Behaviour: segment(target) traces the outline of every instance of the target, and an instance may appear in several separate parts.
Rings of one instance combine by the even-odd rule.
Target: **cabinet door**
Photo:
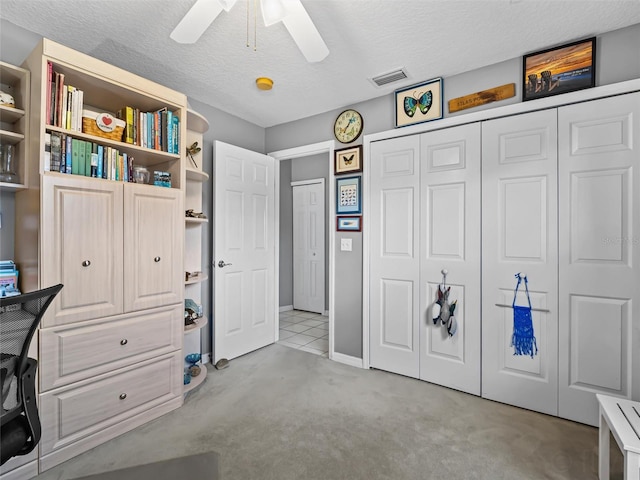
[[[121,313],[123,309],[122,281],[123,277],[122,228],[122,208],[123,202],[122,185],[115,182],[106,182],[74,176],[44,175],[42,179],[42,193],[41,284],[47,286],[63,283],[64,287],[53,303],[53,308],[49,308],[42,322],[44,327],[64,324]]]
[[[420,379],[480,396],[480,299],[480,123],[475,123],[428,133],[421,135],[421,197],[420,220],[421,237],[420,270]],[[457,330],[451,337],[444,326],[433,322],[433,309],[439,286],[443,281],[442,270],[447,270],[446,284],[449,289],[449,304],[456,302],[454,317],[457,322]]]
[[[560,235],[559,296],[560,324],[559,416],[593,425],[598,423],[598,404],[595,393],[603,393],[640,401],[640,318],[634,309],[640,302],[640,169],[638,163],[640,156],[640,93],[636,93],[559,108],[559,215]]]
[[[377,368],[417,378],[419,374],[419,291],[420,270],[419,253],[420,248],[419,233],[420,137],[415,135],[372,143],[370,172],[371,194],[371,204],[370,293],[370,366]]]
[[[184,281],[183,256],[184,221],[183,194],[180,190],[136,184],[124,184],[124,257],[125,261],[124,278],[124,301],[125,311],[133,311],[182,302]]]
[[[558,322],[557,299],[557,110],[546,110],[482,123],[482,397],[553,415],[557,414]],[[538,350],[533,356],[513,354],[512,337],[514,325],[513,300],[516,276],[519,272],[527,274],[532,307],[532,322]],[[527,306],[526,297],[522,291],[516,305]]]

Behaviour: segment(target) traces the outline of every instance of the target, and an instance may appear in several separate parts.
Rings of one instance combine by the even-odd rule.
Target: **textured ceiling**
[[[445,77],[520,56],[529,52],[610,31],[640,22],[640,0],[570,0],[473,0],[301,0],[331,51],[326,59],[316,64],[308,64],[281,23],[265,28],[257,15],[257,51],[253,49],[253,0],[240,0],[230,13],[223,11],[195,45],[180,45],[169,39],[170,33],[196,0],[0,0],[0,17],[21,27],[186,93],[190,98],[206,103],[263,127],[272,126],[347,106],[389,93],[398,88],[435,77]],[[368,78],[404,66],[410,78],[382,87],[376,87]],[[257,90],[254,81],[257,76],[270,76],[274,81],[274,89],[266,92]],[[251,8],[249,15],[251,47],[246,48],[248,4]]]

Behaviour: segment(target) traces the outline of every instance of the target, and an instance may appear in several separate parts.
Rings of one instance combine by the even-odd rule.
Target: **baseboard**
[[[280,306],[279,308],[279,312],[282,312],[289,311],[293,310],[293,305],[286,305],[284,306]]]
[[[335,352],[330,356],[331,360],[348,365],[359,368],[363,368],[363,359],[355,357]]]

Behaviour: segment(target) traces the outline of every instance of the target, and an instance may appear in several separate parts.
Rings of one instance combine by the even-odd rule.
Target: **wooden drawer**
[[[72,444],[87,437],[117,424],[122,424],[122,432],[127,431],[127,419],[167,402],[180,398],[183,392],[183,368],[182,351],[176,352],[149,360],[118,371],[116,374],[103,376],[99,379],[82,381],[70,387],[59,389],[40,395],[40,412],[42,427],[42,436],[40,444],[41,455],[45,455],[55,450]]]
[[[145,312],[118,316],[91,323],[75,324],[75,326],[40,330],[41,361],[39,366],[42,392],[111,371],[124,366],[181,349],[183,336],[183,305],[172,306]]]

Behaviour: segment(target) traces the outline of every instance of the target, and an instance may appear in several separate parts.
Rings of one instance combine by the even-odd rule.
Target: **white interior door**
[[[559,130],[560,260],[559,275],[560,341],[559,416],[597,426],[598,408],[595,392],[640,400],[640,318],[632,307],[640,303],[640,167],[640,93],[634,93],[559,108]]]
[[[369,166],[371,191],[370,200],[371,205],[370,278],[370,366],[417,378],[419,374],[419,285],[420,281],[419,236],[420,136],[415,135],[371,143]]]
[[[482,379],[482,396],[487,398],[553,415],[557,414],[558,365],[557,252],[557,111],[553,109],[484,122],[482,126]],[[513,331],[513,311],[511,307],[518,272],[526,272],[533,311],[532,316],[538,351],[535,356],[514,355],[511,339]],[[527,305],[524,295],[519,298],[517,305]]]
[[[480,123],[421,134],[421,202],[420,318],[420,379],[480,396],[481,297],[480,292],[480,154]],[[447,270],[446,285],[450,288],[449,303],[457,302],[454,312],[458,330],[451,337],[442,323],[434,324],[432,310],[439,286],[443,281],[442,270]]]
[[[275,342],[275,211],[275,173],[274,158],[217,141],[214,145],[215,232],[214,259],[215,282],[214,287],[215,323],[214,333],[215,361],[224,358],[231,359]]]
[[[292,182],[293,200],[293,305],[294,309],[302,310],[319,313],[324,313],[325,308],[325,243],[324,178],[314,181]]]

